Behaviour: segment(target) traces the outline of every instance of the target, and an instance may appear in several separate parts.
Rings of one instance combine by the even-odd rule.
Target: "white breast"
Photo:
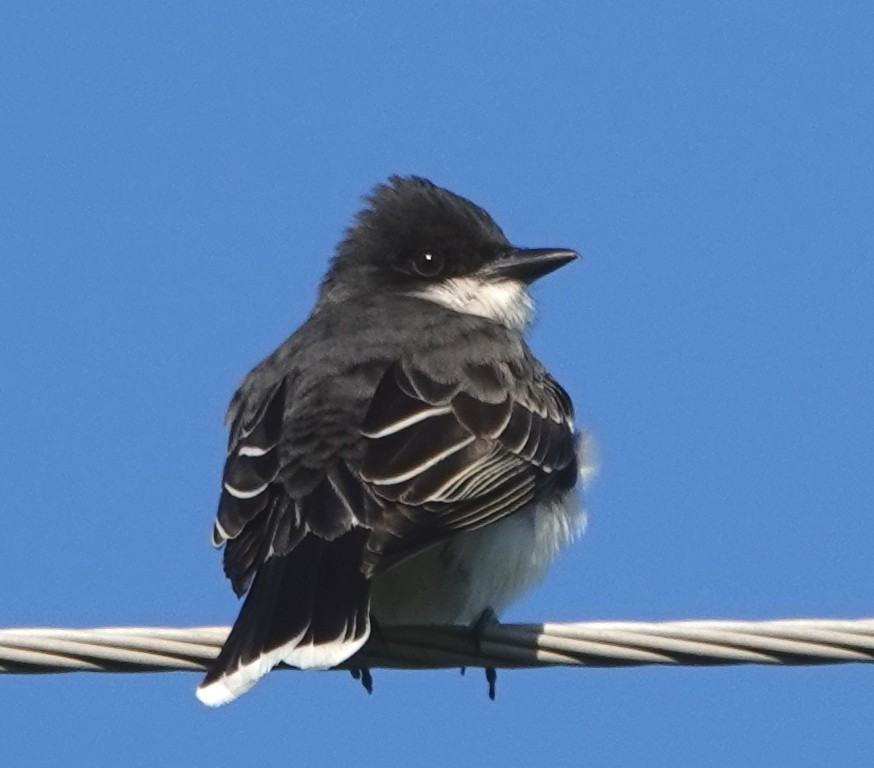
[[[500,521],[474,531],[459,534],[401,563],[374,579],[372,594],[371,613],[381,624],[450,624],[475,622],[487,608],[499,615],[510,603],[540,581],[560,550],[584,532],[585,516],[578,494],[572,490],[549,502],[523,509]]]

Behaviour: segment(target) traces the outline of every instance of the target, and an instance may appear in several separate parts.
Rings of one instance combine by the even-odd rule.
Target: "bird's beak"
[[[529,284],[578,258],[579,254],[573,250],[554,248],[540,248],[536,249],[514,249],[508,252],[506,256],[488,264],[483,271],[484,276],[494,279],[517,280]]]

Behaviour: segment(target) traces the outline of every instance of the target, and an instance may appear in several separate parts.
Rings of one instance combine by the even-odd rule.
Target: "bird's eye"
[[[445,261],[441,254],[431,251],[426,251],[418,254],[412,259],[412,266],[414,271],[419,275],[423,277],[430,278],[435,277],[443,271]]]

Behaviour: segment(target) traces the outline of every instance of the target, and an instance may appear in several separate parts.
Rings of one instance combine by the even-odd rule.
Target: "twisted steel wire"
[[[469,627],[436,626],[378,627],[365,647],[341,667],[346,669],[367,668],[421,669],[467,667],[519,668],[561,665],[599,667],[650,665],[823,664],[874,661],[874,618],[848,620],[824,619],[793,619],[766,621],[692,620],[661,622],[600,622],[490,625],[473,632]],[[202,671],[210,664],[228,634],[227,626],[178,628],[154,627],[111,627],[84,629],[24,628],[0,629],[0,673],[19,674],[79,671],[140,672],[183,670]]]

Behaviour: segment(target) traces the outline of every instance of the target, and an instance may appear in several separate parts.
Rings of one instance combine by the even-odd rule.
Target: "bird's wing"
[[[356,652],[369,637],[369,583],[360,566],[367,530],[359,523],[374,503],[363,484],[336,455],[346,440],[361,441],[358,433],[331,429],[349,422],[340,413],[316,414],[303,407],[294,415],[288,381],[284,378],[272,386],[254,386],[235,397],[228,454],[223,475],[223,485],[213,535],[215,546],[225,545],[224,569],[238,595],[246,594],[245,603],[221,651],[197,692],[202,701],[211,705],[222,704],[241,694],[280,661],[302,668],[325,668],[337,665]]]
[[[376,390],[363,426],[366,444],[360,475],[380,505],[367,521],[372,529],[366,544],[363,567],[369,576],[454,533],[486,526],[547,495],[551,490],[571,488],[576,481],[572,404],[566,392],[534,359],[528,359],[471,363],[450,375],[428,370],[412,362],[397,362],[388,368]]]
[[[309,535],[331,542],[358,526],[374,503],[363,485],[343,462],[330,455],[338,446],[329,430],[298,423],[288,424],[286,416],[288,405],[287,382],[282,378],[266,395],[248,418],[244,417],[245,410],[241,408],[232,425],[219,505],[213,531],[213,544],[218,547],[225,543],[224,569],[238,595],[246,592],[258,567],[275,555],[284,555],[292,551]]]

